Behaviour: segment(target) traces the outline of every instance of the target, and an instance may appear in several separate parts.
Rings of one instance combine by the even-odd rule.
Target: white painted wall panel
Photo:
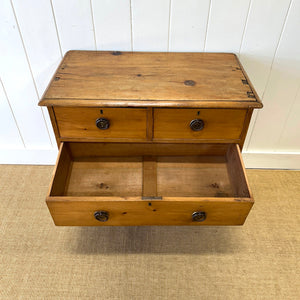
[[[257,92],[262,97],[270,72],[271,66],[283,27],[289,6],[291,0],[272,1],[268,0],[269,1],[252,0],[247,23],[245,30],[244,36],[240,51],[240,58],[244,67],[251,79],[251,81],[254,85]]]
[[[274,57],[284,25],[291,0],[285,0],[279,1],[271,0],[267,1],[253,0],[251,2],[248,18],[240,51],[240,59],[256,90],[260,97],[263,98],[264,91],[270,74],[272,64]],[[245,148],[248,149],[248,147],[258,112],[259,111],[255,110],[250,124],[247,137],[245,143]]]
[[[0,75],[16,119],[26,147],[28,148],[45,147],[51,147],[51,143],[42,111],[37,105],[38,99],[35,87],[33,82],[26,55],[19,33],[18,27],[11,4],[9,0],[2,0],[0,4]]]
[[[150,1],[146,0],[131,0],[132,6],[132,18],[133,40],[133,50],[138,51],[167,51],[168,49],[169,18],[170,14],[169,13],[170,0],[154,0]]]
[[[279,144],[274,146],[276,146],[276,151],[292,152],[296,152],[299,151],[300,147],[300,82],[299,84],[298,91],[296,95],[292,106],[286,118],[286,122],[278,143]]]
[[[92,13],[90,4],[90,0],[52,0],[54,12],[55,17],[60,41],[63,54],[69,50],[96,50],[94,35],[94,27],[92,17]]]
[[[211,6],[208,24],[205,51],[210,52],[239,52],[240,47],[243,34],[245,26],[249,5],[250,0],[229,0],[225,1],[221,0],[211,0]]]
[[[39,99],[42,96],[62,57],[54,20],[51,4],[50,0],[42,0],[38,1],[34,0],[29,0],[25,1],[21,0],[13,0],[13,5],[20,29],[30,66],[37,90]],[[50,134],[52,145],[56,146],[54,133],[53,132],[49,116],[46,108],[42,108],[47,125]],[[28,13],[24,14],[27,9]]]
[[[21,0],[13,0],[13,4],[26,50],[39,95],[40,97],[42,95],[55,71],[62,57],[60,50],[59,43],[57,35],[50,1],[46,0],[29,0],[25,1]],[[26,9],[30,6],[30,10]],[[27,10],[27,14],[23,12]]]
[[[130,0],[92,0],[93,17],[94,21],[97,50],[116,50],[131,51],[131,15]]]
[[[295,33],[294,28],[300,28],[300,0],[292,2],[286,21],[286,24],[283,30],[282,36],[277,49],[270,77],[264,96],[264,109],[258,114],[255,126],[248,149],[249,151],[258,149],[264,151],[280,151],[278,147],[278,142],[285,125],[290,110],[298,91],[300,80],[300,35]]]
[[[1,81],[0,82],[0,149],[7,148],[24,148],[24,146],[15,121],[4,90]]]
[[[201,1],[195,0],[187,0],[183,1],[179,0],[172,0],[171,3],[170,26],[169,41],[169,50],[176,52],[200,52],[204,50],[205,38],[206,36],[207,22],[209,11],[210,4],[210,0]]]

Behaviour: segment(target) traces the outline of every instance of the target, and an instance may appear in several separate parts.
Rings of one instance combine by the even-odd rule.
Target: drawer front
[[[55,107],[54,110],[60,136],[62,138],[91,139],[100,139],[104,138],[115,139],[113,138],[122,139],[146,139],[147,119],[147,109],[141,108],[90,108],[78,107],[74,108],[70,107]]]
[[[161,109],[154,109],[154,139],[177,139],[208,140],[236,140],[240,139],[243,128],[247,110],[243,109],[169,109],[163,108]]]
[[[87,198],[83,200],[74,198],[69,200],[55,199],[48,200],[47,204],[56,225],[65,226],[112,226],[145,225],[242,225],[244,222],[251,208],[253,203],[249,201],[221,200],[216,200],[210,199],[199,201],[196,197],[189,200],[175,201],[170,198],[163,198],[163,200],[152,200],[154,201],[127,199],[109,199],[108,196],[106,200],[100,200]]]

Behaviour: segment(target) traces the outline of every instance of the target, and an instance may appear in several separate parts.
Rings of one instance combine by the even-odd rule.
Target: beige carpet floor
[[[256,202],[244,226],[240,227],[94,227],[87,228],[77,227],[55,227],[48,212],[44,199],[47,192],[53,168],[49,166],[11,166],[1,165],[0,173],[0,299],[169,299],[300,299],[299,256],[300,223],[299,219],[300,197],[300,171],[247,170],[248,176]]]

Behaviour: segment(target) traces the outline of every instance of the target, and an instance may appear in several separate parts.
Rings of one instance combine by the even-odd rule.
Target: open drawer
[[[47,201],[48,207],[56,225],[100,226],[107,225],[237,225],[243,224],[253,204],[253,199],[247,181],[239,148],[237,144],[160,144],[140,143],[136,144],[122,143],[71,143],[63,142],[61,146]]]

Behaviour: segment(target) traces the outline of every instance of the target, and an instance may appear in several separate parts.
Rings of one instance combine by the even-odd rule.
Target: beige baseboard
[[[258,153],[246,152],[242,154],[246,168],[252,168],[283,169],[287,169],[300,170],[300,153]]]
[[[57,153],[58,155],[58,150],[53,148],[54,149],[0,149],[0,164],[22,164],[43,165],[54,165],[56,161]]]

